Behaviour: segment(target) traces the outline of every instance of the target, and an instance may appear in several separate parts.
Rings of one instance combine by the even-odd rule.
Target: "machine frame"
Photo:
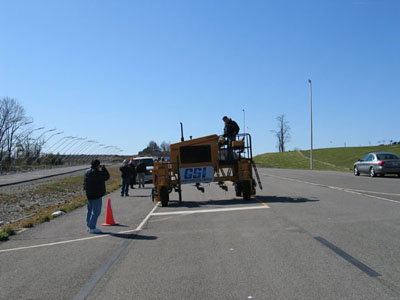
[[[155,162],[153,172],[153,181],[154,187],[152,191],[152,197],[153,201],[161,202],[162,206],[168,206],[169,199],[169,195],[173,190],[179,194],[179,201],[182,201],[182,192],[181,185],[186,183],[193,184],[201,191],[204,192],[204,187],[202,183],[216,182],[222,189],[227,190],[228,188],[225,182],[230,181],[235,186],[236,196],[242,196],[244,200],[249,200],[251,196],[256,194],[256,182],[253,178],[252,167],[254,168],[260,189],[262,189],[257,170],[252,158],[252,146],[251,135],[246,133],[236,135],[235,138],[227,140],[217,135],[211,135],[179,142],[170,145],[170,162]]]

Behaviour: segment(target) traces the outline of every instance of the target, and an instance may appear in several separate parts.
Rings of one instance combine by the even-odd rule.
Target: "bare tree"
[[[288,121],[285,120],[285,115],[283,114],[276,118],[278,122],[278,130],[271,130],[271,131],[275,136],[277,139],[277,146],[279,150],[279,152],[285,152],[285,148],[290,139],[290,128],[288,124]]]
[[[6,97],[1,99],[0,100],[0,160],[2,160],[5,153],[7,153],[7,157],[10,161],[16,144],[16,138],[20,129],[31,122],[25,115],[25,110],[15,99]]]
[[[168,143],[164,141],[163,141],[160,146],[161,150],[164,152],[169,152],[170,150],[170,143]]]
[[[155,151],[159,152],[160,151],[160,147],[158,145],[155,141],[150,141],[148,145],[148,149],[152,150],[150,151]]]

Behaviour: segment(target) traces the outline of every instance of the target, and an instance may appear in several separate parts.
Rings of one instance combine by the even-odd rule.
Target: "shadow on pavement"
[[[103,234],[108,234],[114,237],[126,239],[139,240],[155,240],[158,238],[155,236],[148,236],[140,235],[133,233],[109,233],[103,232]]]
[[[315,199],[309,199],[300,197],[298,198],[287,197],[269,196],[256,196],[256,200],[257,199],[262,202],[269,203],[298,203],[313,202],[317,202],[321,200]]]
[[[150,193],[149,195],[133,195],[125,196],[125,198],[131,198],[129,197],[134,198],[147,198],[151,197]]]
[[[170,200],[169,204],[167,205],[170,207],[185,207],[190,208],[206,206],[214,205],[219,206],[237,205],[256,204],[260,204],[260,202],[255,199],[252,199],[245,201],[241,199],[225,199],[223,200],[219,200],[197,201],[184,201],[180,202],[175,200]]]

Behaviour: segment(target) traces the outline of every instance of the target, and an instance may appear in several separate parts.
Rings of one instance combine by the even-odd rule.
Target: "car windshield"
[[[134,160],[134,164],[136,167],[139,163],[139,161],[142,161],[146,167],[150,166],[154,166],[154,160],[150,158],[148,159],[136,159]]]
[[[397,159],[399,159],[399,157],[393,154],[378,154],[377,157],[380,160],[382,160]]]

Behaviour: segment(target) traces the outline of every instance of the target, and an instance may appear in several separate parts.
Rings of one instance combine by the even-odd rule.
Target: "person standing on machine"
[[[221,119],[223,120],[225,124],[223,138],[224,136],[227,140],[228,149],[227,160],[233,160],[232,142],[236,139],[236,135],[240,132],[240,128],[236,122],[230,118],[229,119],[226,115]]]

